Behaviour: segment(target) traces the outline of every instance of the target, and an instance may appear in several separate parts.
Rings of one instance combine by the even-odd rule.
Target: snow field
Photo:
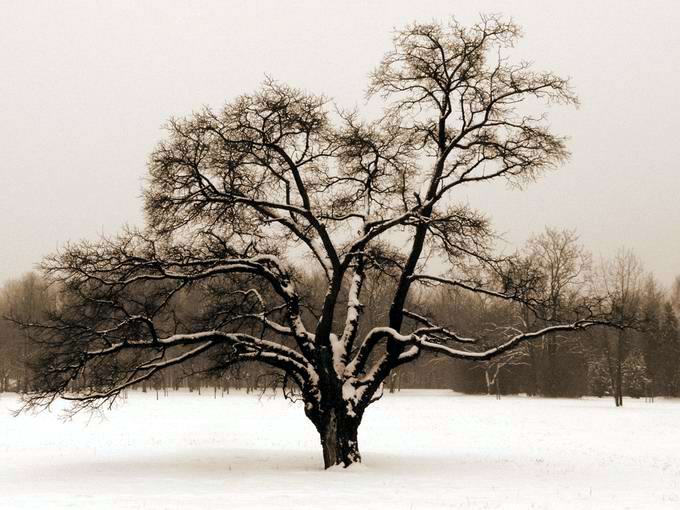
[[[616,409],[610,399],[569,400],[464,396],[445,391],[414,390],[388,395],[368,409],[358,435],[364,464],[352,468],[323,471],[318,434],[304,416],[301,406],[276,397],[233,392],[223,398],[209,390],[202,395],[181,391],[156,400],[156,393],[129,392],[129,398],[103,416],[80,414],[70,421],[59,420],[59,404],[52,412],[13,418],[8,410],[18,407],[16,395],[0,395],[0,510],[8,509],[241,509],[531,509],[680,509],[680,401],[658,400],[652,404],[626,398],[623,409]]]

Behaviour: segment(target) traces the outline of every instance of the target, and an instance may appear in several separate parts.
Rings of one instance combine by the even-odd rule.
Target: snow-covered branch
[[[446,345],[430,341],[427,336],[419,337],[416,343],[421,349],[444,354],[451,357],[462,359],[482,361],[489,360],[510,350],[525,342],[541,338],[552,333],[563,331],[579,331],[594,326],[602,325],[611,326],[607,321],[583,320],[572,323],[550,326],[544,328],[536,331],[516,334],[508,340],[496,346],[483,351],[471,351],[452,348]]]

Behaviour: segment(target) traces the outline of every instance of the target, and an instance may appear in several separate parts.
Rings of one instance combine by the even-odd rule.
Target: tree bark
[[[325,469],[338,465],[346,467],[352,464],[361,462],[361,457],[359,452],[357,439],[359,422],[356,418],[349,416],[342,410],[330,409],[322,423],[318,428],[321,442]]]

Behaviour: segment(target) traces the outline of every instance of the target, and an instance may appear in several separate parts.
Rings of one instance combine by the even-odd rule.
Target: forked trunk
[[[347,467],[352,464],[361,462],[357,439],[359,422],[356,418],[348,416],[345,412],[332,409],[328,413],[319,429],[324,461],[324,467],[327,469],[336,465],[340,465]]]

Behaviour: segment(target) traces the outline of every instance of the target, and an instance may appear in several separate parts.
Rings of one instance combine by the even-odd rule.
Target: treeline
[[[480,349],[497,345],[518,332],[535,331],[555,323],[575,320],[585,296],[598,296],[607,303],[610,320],[622,328],[594,328],[563,336],[553,334],[534,340],[489,361],[471,362],[429,356],[397,369],[389,380],[386,391],[397,391],[403,388],[447,388],[468,393],[513,394],[520,393],[546,397],[613,396],[619,406],[624,395],[632,397],[680,396],[680,333],[678,323],[680,308],[680,277],[666,290],[645,270],[639,260],[631,251],[622,250],[612,260],[596,263],[579,243],[575,232],[547,229],[541,234],[533,237],[515,260],[511,280],[521,282],[522,302],[435,284],[420,285],[417,294],[408,305],[410,317],[421,320],[427,318],[454,331],[461,337],[475,338]],[[213,392],[227,392],[232,388],[244,388],[249,391],[282,384],[282,376],[254,364],[235,366],[225,374],[208,373],[199,358],[190,364],[171,367],[159,373],[141,389],[165,390],[186,387],[199,392],[209,386]],[[31,361],[47,362],[40,356],[42,347],[12,320],[0,319],[0,391],[30,392],[40,367]],[[0,315],[35,324],[42,322],[63,297],[55,286],[50,286],[35,272],[3,285],[0,300]],[[216,287],[189,287],[175,297],[175,321],[188,331],[219,309],[214,308]],[[361,297],[365,310],[360,335],[383,322],[390,305],[393,276],[387,266],[384,276],[365,289]],[[306,320],[313,321],[323,293],[323,280],[317,275],[301,273],[296,278],[303,280]],[[224,306],[228,306],[228,292],[221,288],[218,294],[225,297]],[[512,287],[512,281],[500,282],[505,289]],[[86,373],[79,384],[88,385]],[[338,317],[338,328],[344,318]]]

